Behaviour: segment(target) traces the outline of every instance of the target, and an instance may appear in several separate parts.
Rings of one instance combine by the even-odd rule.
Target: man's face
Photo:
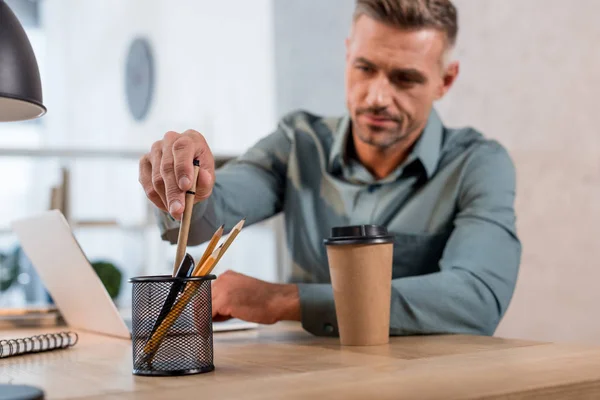
[[[427,121],[433,102],[443,96],[449,88],[457,72],[457,63],[446,68],[442,65],[445,48],[445,38],[443,33],[433,29],[411,30],[403,30],[388,26],[364,15],[355,20],[352,33],[347,41],[346,78],[347,106],[353,122],[353,131],[358,140],[383,150],[388,149],[403,142],[411,143],[419,136]]]

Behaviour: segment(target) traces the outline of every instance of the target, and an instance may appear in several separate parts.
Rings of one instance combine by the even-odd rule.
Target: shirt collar
[[[424,167],[428,179],[434,174],[438,164],[441,150],[443,131],[443,124],[437,112],[432,108],[426,127],[417,141],[408,159],[418,159]],[[334,167],[335,163],[339,162],[342,168],[347,166],[346,155],[348,139],[349,139],[351,122],[350,118],[347,114],[339,122],[336,131],[329,158],[329,165],[330,169]]]
[[[335,134],[333,143],[331,148],[329,160],[329,164],[330,170],[334,166],[336,162],[339,162],[342,167],[346,165],[345,159],[346,155],[347,143],[350,132],[350,125],[351,121],[349,116],[347,115],[342,117],[337,127]]]
[[[437,112],[433,109],[432,109],[426,126],[423,132],[415,144],[412,153],[414,156],[420,160],[427,174],[427,178],[431,178],[437,169],[441,151],[443,132],[443,124]]]

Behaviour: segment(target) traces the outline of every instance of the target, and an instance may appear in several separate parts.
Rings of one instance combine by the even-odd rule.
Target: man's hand
[[[212,286],[212,293],[213,321],[222,321],[232,318],[263,324],[271,324],[283,320],[291,320],[300,321],[300,304],[297,286],[292,284],[275,284],[256,279],[233,271],[227,271],[214,280]]]
[[[162,140],[157,141],[152,145],[151,152],[144,155],[139,161],[139,180],[147,196],[158,208],[171,214],[175,219],[180,220],[183,214],[185,194],[186,191],[195,188],[196,192],[195,203],[209,197],[212,191],[214,180],[214,158],[203,136],[195,131],[189,130],[181,134],[174,132],[167,132]],[[190,182],[194,175],[193,164],[194,158],[200,162],[200,170],[198,174],[197,182]]]

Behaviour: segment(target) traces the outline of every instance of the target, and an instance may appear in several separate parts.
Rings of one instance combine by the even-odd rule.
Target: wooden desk
[[[80,341],[74,348],[41,354],[27,355],[0,360],[0,383],[30,384],[42,387],[48,399],[167,399],[301,399],[401,399],[408,398],[445,399],[506,398],[517,399],[534,397],[541,399],[568,398],[600,398],[600,347],[529,342],[486,337],[452,336],[408,337],[392,338],[390,345],[365,348],[340,348],[336,339],[313,337],[300,329],[299,325],[286,323],[251,331],[215,334],[215,371],[207,374],[163,378],[135,376],[131,374],[131,348],[129,342],[80,332]],[[0,331],[0,338],[13,338],[39,333],[35,331]]]

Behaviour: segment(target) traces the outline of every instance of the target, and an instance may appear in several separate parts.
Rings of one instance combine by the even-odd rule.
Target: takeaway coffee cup
[[[352,346],[382,345],[389,342],[390,301],[393,255],[393,236],[388,233],[385,227],[374,225],[359,225],[355,226],[337,227],[332,229],[330,238],[325,240],[333,291],[341,345]]]

